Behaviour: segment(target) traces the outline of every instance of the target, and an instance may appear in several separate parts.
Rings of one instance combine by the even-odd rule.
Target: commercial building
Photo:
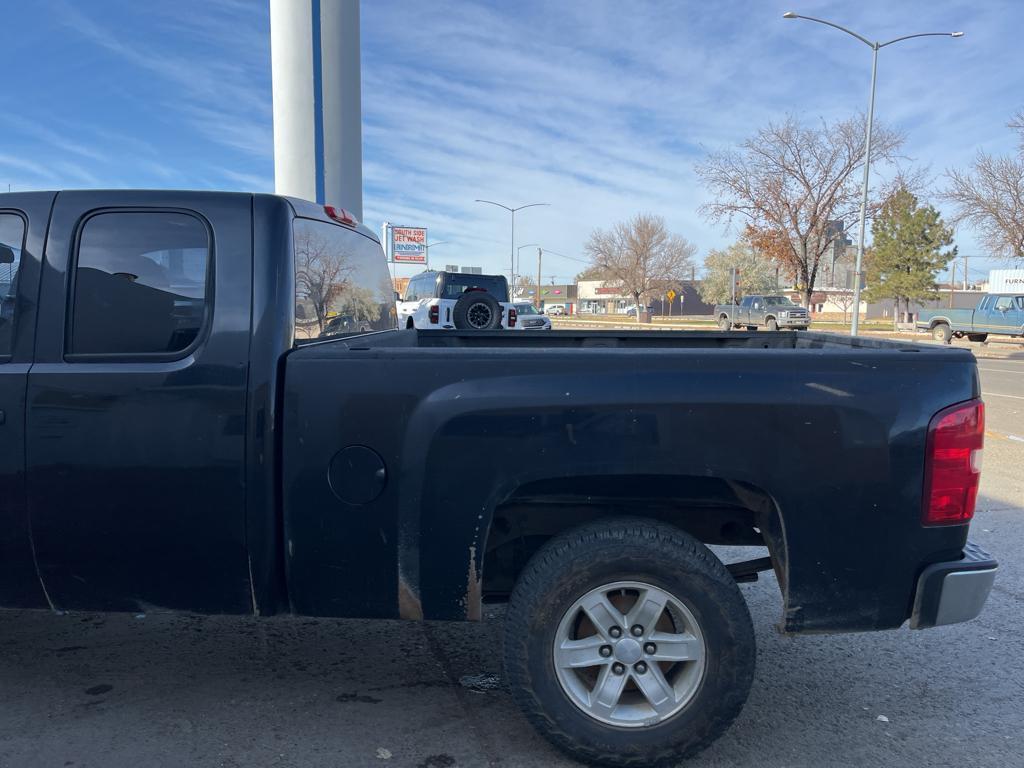
[[[578,310],[578,300],[577,285],[573,284],[540,285],[540,307],[543,312],[556,306],[561,307],[564,313],[568,315],[576,314]],[[536,304],[537,292],[536,285],[521,285],[516,291],[516,299],[522,301],[532,301]]]
[[[703,301],[698,291],[699,281],[687,280],[667,287],[657,295],[648,298],[648,303],[655,315],[693,316],[713,314],[713,306]],[[634,305],[634,297],[622,294],[619,288],[604,281],[579,281],[577,286],[579,299],[579,313],[602,314],[623,314]],[[667,295],[670,290],[675,294],[670,302]]]

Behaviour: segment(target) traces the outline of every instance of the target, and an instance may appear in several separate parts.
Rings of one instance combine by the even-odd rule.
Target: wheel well
[[[945,325],[949,326],[950,324],[948,320],[943,318],[936,318],[931,320],[929,327],[929,329],[933,329],[939,325]]]
[[[501,600],[509,594],[520,572],[532,555],[550,538],[571,529],[600,519],[628,515],[659,520],[676,526],[706,544],[767,547],[780,582],[785,590],[786,553],[782,521],[776,504],[768,493],[750,484],[716,478],[664,476],[617,476],[610,478],[567,478],[531,483],[521,488],[496,509],[489,529],[483,564],[483,593],[486,600]]]

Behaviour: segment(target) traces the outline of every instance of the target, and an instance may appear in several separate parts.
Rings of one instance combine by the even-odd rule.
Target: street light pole
[[[425,257],[426,261],[425,266],[428,271],[430,269],[429,256],[429,249],[435,246],[448,243],[448,241],[435,241],[434,243],[425,243]]]
[[[501,208],[511,213],[511,240],[510,263],[510,277],[513,284],[514,284],[516,272],[516,266],[515,261],[516,257],[515,240],[515,214],[517,211],[532,207],[545,206],[549,206],[551,203],[533,203],[515,207],[511,207],[498,202],[480,199],[476,199],[475,202],[490,204]]]
[[[525,244],[516,248],[515,277],[517,280],[521,275],[520,267],[521,263],[521,249],[528,247],[539,247],[540,244],[535,243]]]
[[[838,24],[826,20],[802,15],[789,11],[783,14],[784,19],[802,19],[830,26],[848,34],[870,47],[873,51],[871,85],[866,129],[863,183],[859,225],[859,236],[855,267],[854,296],[854,309],[851,327],[851,336],[856,336],[859,330],[859,313],[866,224],[866,213],[869,179],[871,142],[873,119],[878,51],[882,48],[901,41],[919,37],[938,36],[958,38],[964,36],[962,31],[947,33],[921,33],[903,36],[881,43],[872,41]]]

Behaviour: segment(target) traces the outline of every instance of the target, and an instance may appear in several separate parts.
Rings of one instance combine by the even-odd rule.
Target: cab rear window
[[[485,290],[500,302],[508,302],[508,291],[506,279],[500,276],[478,275],[466,273],[452,274],[446,274],[442,298],[451,299],[458,299],[466,290],[471,289]]]
[[[293,226],[295,270],[295,337],[297,343],[314,340],[397,328],[397,318],[394,290],[382,249],[375,241],[342,226],[309,219],[296,218]]]

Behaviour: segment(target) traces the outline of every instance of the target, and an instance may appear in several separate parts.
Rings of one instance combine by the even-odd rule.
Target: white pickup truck
[[[411,278],[404,295],[396,304],[400,327],[423,329],[496,330],[512,330],[516,328],[517,315],[514,305],[510,303],[507,281],[504,276],[475,274],[428,270]]]

